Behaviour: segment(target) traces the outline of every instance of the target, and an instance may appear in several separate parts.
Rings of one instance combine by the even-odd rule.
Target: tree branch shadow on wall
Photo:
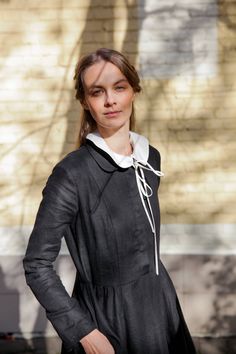
[[[210,136],[207,127],[208,117],[203,115],[196,116],[189,127],[190,122],[186,117],[191,101],[190,99],[183,107],[182,117],[173,117],[173,121],[168,128],[156,133],[157,138],[159,136],[161,141],[165,141],[167,151],[171,154],[175,142],[184,149],[187,156],[191,150],[191,146],[188,146],[185,141],[180,141],[182,132],[187,133],[188,137],[188,141],[192,140],[194,145],[198,144],[200,147],[205,141],[218,139],[220,142],[220,137],[215,135],[220,134],[218,129],[213,136]],[[40,129],[47,131],[44,140],[42,149],[35,160],[31,181],[29,189],[25,189],[26,201],[37,185],[41,185],[44,178],[38,177],[39,173],[39,159],[44,161],[49,167],[49,172],[52,164],[48,157],[44,147],[49,146],[50,133],[55,124],[65,117],[59,113],[60,103],[64,101],[65,83],[68,79],[69,69],[67,69],[62,81],[60,93],[50,122]],[[144,85],[144,92],[147,96],[149,102],[145,118],[140,121],[137,120],[137,131],[141,132],[145,131],[150,138],[153,130],[153,123],[162,118],[155,117],[152,107],[152,103],[155,99],[157,106],[159,100],[166,97],[166,107],[174,107],[174,103],[169,101],[167,92],[170,80],[160,80],[156,91],[152,91]],[[79,104],[74,98],[74,92],[72,89],[71,98],[67,112],[67,127],[64,140],[64,144],[61,150],[60,158],[62,157],[73,148],[73,142],[75,142],[78,128],[79,116],[80,111]],[[87,14],[86,24],[82,33],[75,44],[68,59],[67,68],[71,68],[74,58],[88,52],[88,46],[87,39],[84,40],[85,34],[92,33],[93,26],[92,11],[94,6],[90,5]],[[137,28],[135,31],[132,24],[132,41],[137,42],[132,44],[132,52],[128,53],[131,41],[129,40],[130,32],[129,23],[130,25],[132,17],[128,7],[128,25],[122,51],[127,54],[130,54],[134,59],[138,52],[138,42],[139,30],[142,26],[141,20],[137,18]],[[104,23],[99,35],[103,37],[94,45],[92,41],[95,39],[91,39],[90,50],[103,46],[114,47],[113,32],[110,27],[114,19],[104,21]],[[165,184],[162,188],[173,183],[176,177],[182,180],[184,184],[188,182],[188,175],[184,175],[181,170],[176,170],[175,176],[165,178]],[[199,161],[187,171],[201,177],[201,173],[205,172],[205,164]],[[225,205],[221,205],[220,208],[216,207],[212,214],[215,219],[223,209],[231,210],[231,204],[226,201]],[[216,168],[219,162],[212,156],[210,168]],[[19,167],[18,170],[23,170],[30,161],[26,158]],[[213,216],[206,213],[201,215],[203,223]],[[13,144],[16,146],[22,143],[30,134]],[[215,105],[214,111],[222,107],[222,100]],[[178,30],[174,35],[174,42],[181,42],[178,38]],[[188,28],[188,22],[183,24],[181,31]],[[24,216],[26,212],[23,209],[21,223],[24,224]],[[133,10],[138,6],[136,2],[131,9]],[[227,161],[227,157],[220,156],[221,159]],[[165,8],[161,11],[170,11],[170,8]],[[58,27],[58,35],[63,31]],[[181,70],[184,70],[184,63],[178,65],[182,66]],[[24,200],[18,201],[24,206]],[[207,129],[203,134],[203,128]],[[175,124],[175,128],[173,130],[173,124]],[[33,136],[36,131],[32,131]],[[177,10],[182,8],[175,7]],[[7,153],[12,152],[8,149]],[[136,40],[135,38],[134,33],[136,33]]]
[[[188,133],[188,141],[192,140],[194,147],[197,143],[200,146],[208,140],[218,140],[220,145],[226,141],[220,137],[218,129],[210,135],[207,130],[208,116],[203,114],[196,115],[194,120],[190,122],[186,117],[191,104],[191,99],[187,102],[183,103],[183,108],[182,117],[174,117],[168,128],[156,133],[162,142],[164,140],[170,155],[171,155],[173,143],[178,143],[188,156],[191,146],[187,146],[185,141],[181,141],[181,132]],[[157,105],[160,99],[166,98],[166,106],[174,108],[174,103],[168,99],[168,86],[171,80],[159,80],[156,90],[152,92],[144,83],[144,91],[150,104],[148,104],[147,111],[143,120],[137,123],[137,130],[140,131],[146,130],[148,137],[151,137],[153,123],[160,119],[160,123],[166,124],[160,117],[156,117],[152,109],[152,102],[155,101]],[[71,99],[67,113],[67,128],[63,145],[60,156],[62,157],[73,148],[73,143],[76,139],[80,111],[79,104],[74,98],[74,92],[72,89],[71,94]],[[94,7],[91,4],[88,10],[86,24],[82,34],[75,44],[74,48],[70,54],[67,67],[70,68],[75,57],[82,55],[87,51],[87,43],[83,36],[87,33],[91,33],[93,20],[90,13]],[[44,139],[43,146],[49,145],[49,134],[54,124],[65,117],[58,112],[58,108],[63,100],[64,84],[68,78],[69,70],[66,70],[61,85],[60,93],[51,120],[41,129],[48,132]],[[97,44],[91,44],[91,50],[103,46],[114,47],[113,34],[112,30],[107,30],[105,20],[100,34],[104,34],[104,38],[99,40]],[[35,167],[33,170],[32,177],[29,189],[25,189],[26,199],[35,187],[42,183],[43,178],[38,176],[38,158],[34,163]],[[132,47],[132,51],[130,54],[134,59],[138,54],[138,39],[139,33],[138,28],[142,26],[141,19],[137,20],[137,30],[132,30],[136,35],[136,41],[133,35],[132,40],[137,42]],[[180,178],[184,183],[188,181],[188,176],[184,175],[181,170],[177,170],[175,176],[171,178],[167,176],[165,180],[165,185],[172,184],[173,179]],[[205,170],[205,164],[200,161],[188,172],[195,173],[200,177],[201,172]],[[32,136],[37,132],[34,131],[24,136],[4,152],[8,154],[32,134]],[[122,51],[127,54],[130,46],[129,33],[129,25],[131,18],[128,18],[128,27]],[[47,153],[43,147],[39,154],[40,158],[45,160],[49,167],[49,172],[52,164],[47,157]],[[231,200],[228,206],[226,200],[225,205],[222,205],[213,212],[216,217],[222,210],[231,208]],[[223,100],[219,100],[211,111],[212,115],[224,106]],[[29,162],[29,159],[23,159],[22,164],[18,166],[18,171],[24,170]],[[216,168],[219,161],[213,156],[209,168]],[[224,156],[224,150],[220,158],[226,166],[228,163],[228,156]],[[178,42],[178,30],[174,36],[174,41]],[[203,217],[207,221],[211,216],[207,213]],[[181,31],[188,28],[188,23],[182,26]],[[229,140],[233,138],[233,131],[229,132]],[[23,210],[21,223],[24,224],[24,217],[25,213]],[[221,75],[224,85],[224,71]],[[20,200],[19,203],[24,204],[24,200]],[[134,9],[137,3],[131,8]],[[227,24],[229,20],[224,20]],[[16,191],[12,189],[12,194]],[[168,7],[165,11],[169,11]],[[232,26],[230,21],[229,26]],[[184,70],[184,63],[182,65]]]
[[[212,334],[216,337],[211,339],[211,335],[203,340],[200,346],[200,353],[209,354],[231,354],[235,353],[236,347],[236,327],[235,292],[236,287],[235,272],[235,256],[224,255],[226,256],[207,256],[203,257],[202,268],[208,269],[205,279],[206,292],[212,300],[211,309],[211,315],[203,327],[203,332],[206,333]],[[201,298],[201,294],[199,294],[199,299]]]
[[[202,153],[204,145],[209,144],[209,149],[205,151],[205,155],[208,155],[207,162],[203,159],[201,155],[189,164],[184,166],[176,167],[173,175],[166,175],[160,191],[167,194],[166,188],[173,186],[178,180],[184,185],[190,182],[193,175],[204,183],[204,175],[207,173],[214,173],[218,171],[220,164],[225,170],[233,161],[234,151],[229,151],[226,156],[224,148],[221,152],[213,150],[210,146],[218,142],[219,146],[226,144],[231,141],[234,141],[235,131],[229,129],[227,138],[218,127],[217,123],[220,119],[217,114],[224,106],[224,98],[216,100],[213,108],[207,108],[207,100],[205,100],[206,106],[199,107],[199,111],[192,120],[188,120],[188,115],[191,108],[191,98],[187,99],[176,93],[177,98],[175,103],[170,99],[169,90],[169,85],[173,77],[169,79],[162,79],[157,82],[156,90],[150,90],[148,80],[144,86],[144,92],[149,103],[145,117],[140,123],[144,128],[149,138],[153,139],[154,133],[161,143],[165,143],[167,154],[166,160],[168,163],[168,158],[175,153],[175,149],[177,145],[181,150],[181,154],[188,157],[187,161],[191,161],[191,154],[194,159],[194,150],[196,153],[196,147]],[[226,199],[220,205],[216,203],[208,212],[199,214],[199,203],[197,198],[196,203],[191,203],[191,212],[188,216],[188,222],[193,223],[209,223],[209,220],[217,221],[222,212],[228,213],[232,213],[232,203],[236,196],[225,193]],[[192,43],[194,32],[188,31],[190,25],[194,16],[201,17],[204,12],[190,8],[191,14],[190,18],[184,21],[180,29],[174,32],[171,41],[180,46],[180,57],[183,40],[179,34],[183,32],[188,33],[190,43]],[[169,121],[156,116],[155,110],[153,108],[153,101],[157,108],[159,101],[165,101],[167,110],[174,112],[176,104],[182,102],[181,106],[182,112],[181,116],[173,115],[173,119]],[[176,219],[176,215],[184,215],[188,211],[189,205],[184,206],[179,203],[177,209],[175,204],[170,203],[165,212],[171,218]],[[173,7],[163,7],[161,13],[185,10],[187,8],[176,5]],[[186,63],[178,61],[176,65],[180,73],[184,74]],[[225,79],[228,75],[222,70],[220,74],[222,81],[222,86],[227,85]],[[196,31],[202,30],[202,26],[207,19],[203,19],[199,20],[199,28],[196,27]],[[154,123],[159,121],[159,127],[153,132]],[[194,59],[194,53],[190,45],[188,51]],[[215,131],[212,127],[212,120],[215,119],[216,125]],[[224,23],[226,23],[232,28],[231,22],[224,18]],[[211,3],[208,8],[203,10],[210,13],[211,7]],[[182,193],[174,191],[177,195]],[[165,224],[165,217],[163,221]]]

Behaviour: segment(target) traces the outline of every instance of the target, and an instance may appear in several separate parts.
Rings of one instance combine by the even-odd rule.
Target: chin
[[[129,128],[129,121],[121,121],[123,122],[114,119],[113,121],[110,121],[110,124],[103,125],[102,128],[105,129],[119,129],[127,125],[128,125]]]

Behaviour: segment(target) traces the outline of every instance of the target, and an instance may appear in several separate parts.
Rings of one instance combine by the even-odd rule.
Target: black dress
[[[143,169],[145,177],[142,186],[148,185],[149,199],[143,195],[143,201],[137,183],[137,171],[134,166],[122,167],[105,151],[88,139],[86,144],[79,149],[69,154],[57,164],[47,182],[24,260],[24,264],[27,282],[39,301],[46,310],[47,316],[63,341],[62,353],[85,353],[79,340],[97,327],[111,342],[117,354],[195,354],[195,349],[181,311],[174,287],[159,257],[159,240],[160,218],[157,194],[160,178],[150,169]],[[77,270],[77,274],[72,297],[70,297],[53,269],[53,264],[60,250],[61,239],[64,235],[68,248]],[[157,150],[148,145],[147,164],[156,170],[160,170],[160,156]],[[153,215],[157,240],[156,246],[147,212]],[[154,255],[157,247],[158,259]],[[138,175],[143,178],[139,170]]]

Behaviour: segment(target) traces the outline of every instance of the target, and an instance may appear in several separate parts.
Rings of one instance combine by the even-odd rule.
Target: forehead
[[[86,87],[87,88],[88,88],[95,85],[104,86],[112,84],[122,79],[126,79],[126,77],[122,73],[118,67],[111,63],[103,60],[99,61],[99,62],[92,65],[88,68],[86,70],[84,76],[84,83]]]

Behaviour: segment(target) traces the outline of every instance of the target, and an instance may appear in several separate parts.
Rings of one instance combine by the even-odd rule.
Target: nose
[[[105,101],[104,103],[105,107],[109,107],[115,104],[116,102],[115,96],[113,92],[111,91],[107,91],[105,97]]]

